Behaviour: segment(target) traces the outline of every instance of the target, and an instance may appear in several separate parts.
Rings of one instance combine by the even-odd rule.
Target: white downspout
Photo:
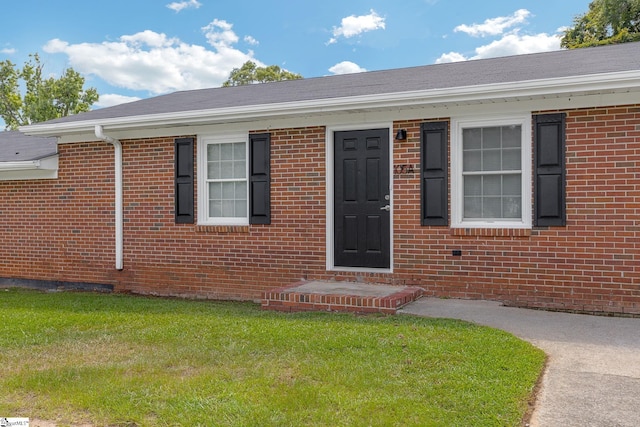
[[[101,140],[112,144],[114,148],[115,178],[115,266],[116,270],[123,270],[123,189],[122,166],[122,146],[120,141],[104,134],[102,125],[95,125],[95,136]]]

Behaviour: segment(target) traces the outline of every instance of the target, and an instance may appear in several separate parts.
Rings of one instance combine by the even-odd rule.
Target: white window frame
[[[524,115],[512,115],[481,118],[453,118],[451,122],[451,213],[452,219],[451,228],[497,228],[530,229],[532,225],[532,153],[531,114]],[[463,216],[464,200],[463,173],[463,130],[469,128],[478,128],[504,126],[510,125],[521,126],[521,162],[522,210],[520,219],[480,220],[465,220]]]
[[[197,152],[198,158],[198,225],[249,225],[249,139],[247,133],[236,133],[234,134],[216,134],[202,135],[198,136],[198,148]],[[211,144],[236,143],[245,142],[246,158],[246,170],[245,177],[247,184],[247,193],[246,197],[247,205],[247,215],[244,217],[209,217],[209,189],[207,176],[208,166],[207,147]]]

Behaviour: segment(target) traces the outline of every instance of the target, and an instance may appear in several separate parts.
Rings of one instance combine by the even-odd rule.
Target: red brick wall
[[[125,220],[125,270],[120,275],[119,288],[138,292],[180,295],[194,295],[212,298],[257,299],[264,290],[303,279],[325,264],[325,220],[324,127],[272,131],[272,224],[244,226],[202,226],[174,224],[173,199],[173,138],[124,142]]]
[[[0,182],[2,226],[0,233],[0,277],[104,283],[113,284],[120,291],[215,298],[258,299],[262,291],[306,279],[358,280],[423,286],[430,295],[500,300],[519,305],[575,310],[640,313],[640,106],[567,111],[567,226],[522,230],[453,230],[448,227],[420,227],[419,132],[421,120],[395,122],[394,129],[408,129],[408,141],[394,144],[394,165],[414,165],[415,173],[394,174],[394,274],[326,272],[325,127],[272,130],[272,224],[226,227],[174,224],[173,137],[122,141],[124,152],[124,271],[114,270],[113,185],[113,148],[106,143],[61,144],[58,180]],[[462,256],[452,256],[452,250],[462,250]]]
[[[395,281],[422,286],[432,295],[468,298],[484,298],[502,300],[519,305],[572,310],[640,313],[640,106],[567,111],[567,223],[566,227],[553,227],[534,229],[529,233],[521,230],[453,230],[447,227],[419,227],[419,182],[417,175],[408,179],[397,176],[395,180]],[[420,121],[396,123],[396,127],[408,128],[409,144],[395,145],[395,164],[419,164],[419,137]],[[462,250],[462,256],[452,256],[453,249]]]
[[[63,281],[104,282],[109,275],[113,260],[113,152],[106,143],[60,145],[59,178],[55,180],[11,181],[0,181],[0,216],[2,223],[0,230],[0,277],[22,278]]]

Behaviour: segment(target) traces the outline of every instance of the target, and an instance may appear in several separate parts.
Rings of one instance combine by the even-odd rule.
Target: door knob
[[[391,208],[390,205],[386,205],[386,206],[380,208],[380,210],[384,210],[388,212],[389,212]]]

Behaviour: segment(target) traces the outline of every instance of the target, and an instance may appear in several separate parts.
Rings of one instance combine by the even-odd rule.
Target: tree
[[[71,68],[66,69],[60,78],[43,78],[43,67],[38,54],[31,54],[29,60],[25,63],[23,69],[18,69],[10,60],[0,61],[0,115],[4,121],[7,129],[16,130],[18,127],[87,111],[100,98],[95,88],[84,89],[85,78]],[[20,92],[24,89],[24,97]]]
[[[609,44],[629,42],[640,40],[640,0],[593,0],[589,5],[589,11],[575,18],[574,25],[566,30],[561,41],[561,46],[570,49]]]
[[[247,61],[239,68],[234,68],[231,72],[228,80],[223,83],[223,87],[246,85],[256,83],[261,83],[278,81],[299,79],[303,78],[300,74],[296,74],[282,69],[277,65],[273,65],[265,67],[258,67],[253,61]]]

